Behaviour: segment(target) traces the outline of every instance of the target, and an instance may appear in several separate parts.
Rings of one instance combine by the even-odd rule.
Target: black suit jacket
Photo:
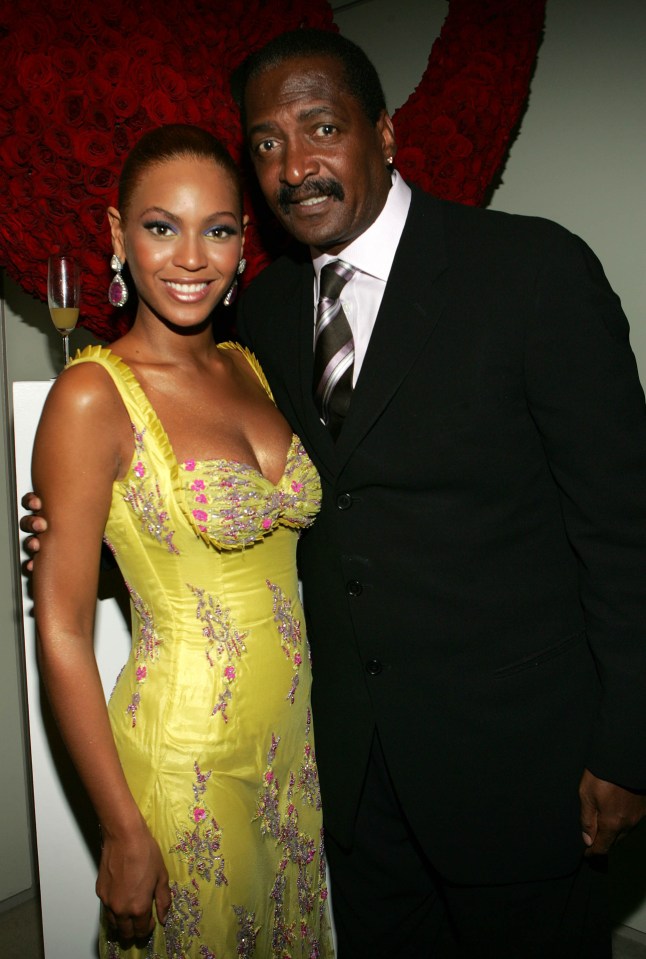
[[[312,398],[313,272],[309,258],[284,257],[261,274],[242,298],[239,317],[240,333],[260,359],[278,404],[306,446],[321,474],[324,499],[319,519],[301,539],[299,558],[314,671],[313,708],[326,826],[340,842],[348,844],[374,727],[378,730],[395,787],[417,837],[440,872],[456,882],[507,882],[549,877],[574,868],[582,851],[577,785],[585,766],[601,777],[631,787],[646,787],[646,413],[624,316],[596,258],[582,241],[551,222],[448,204],[416,191],[348,415],[336,445],[318,420]]]

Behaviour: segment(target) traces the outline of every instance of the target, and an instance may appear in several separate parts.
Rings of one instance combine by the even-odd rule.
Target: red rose
[[[452,157],[459,158],[464,158],[471,155],[473,151],[473,144],[468,138],[457,132],[454,136],[449,138],[446,144],[447,154]]]
[[[190,98],[183,101],[179,106],[181,117],[181,122],[190,124],[199,125],[203,119],[204,115],[193,98]]]
[[[191,98],[190,101],[198,110],[200,115],[206,122],[211,123],[217,118],[219,113],[217,100],[211,91],[207,91],[200,95]],[[183,103],[188,104],[188,100]]]
[[[186,82],[180,75],[170,68],[162,64],[157,64],[154,70],[154,77],[160,88],[168,97],[171,100],[182,100],[186,96],[187,90],[187,86]]]
[[[158,18],[150,18],[139,25],[142,35],[149,40],[160,46],[167,43],[172,43],[173,39],[173,35],[166,24]]]
[[[104,167],[97,167],[86,170],[84,176],[84,185],[87,193],[93,196],[105,196],[115,188],[117,181],[116,177],[112,170]]]
[[[216,94],[217,88],[215,81],[205,72],[200,74],[190,72],[186,77],[187,93],[187,97],[191,98],[195,98],[209,93]]]
[[[466,166],[461,160],[456,160],[449,158],[440,163],[433,173],[434,193],[441,197],[454,200],[460,200],[462,193],[462,187],[465,175]]]
[[[9,179],[8,184],[9,193],[19,207],[23,204],[27,204],[33,196],[33,183],[32,178],[14,176]],[[3,211],[3,218],[5,214]]]
[[[138,139],[143,132],[151,126],[150,121],[143,106],[139,105],[134,115],[125,121],[125,124],[131,133],[133,135]]]
[[[95,36],[101,33],[104,28],[104,22],[100,6],[90,3],[77,2],[71,5],[68,9],[71,11],[72,21],[82,36]]]
[[[56,197],[50,197],[45,204],[42,198],[37,198],[37,201],[45,217],[49,217],[54,221],[62,221],[68,218],[70,214],[69,206],[63,200]]]
[[[80,251],[89,242],[95,242],[94,236],[87,237],[81,225],[75,217],[68,217],[61,225],[61,238],[67,249],[74,251]]]
[[[83,49],[85,64],[84,72],[87,77],[94,76],[100,69],[101,58],[102,52],[95,42],[91,41],[84,44]]]
[[[91,236],[101,235],[107,228],[108,223],[106,209],[106,204],[97,200],[88,200],[80,206],[79,215],[83,229]]]
[[[117,124],[114,129],[113,134],[113,143],[115,156],[119,156],[129,151],[130,147],[130,139],[126,127],[121,124]]]
[[[129,37],[125,49],[133,58],[140,59],[151,63],[159,59],[159,44],[154,40],[145,36],[141,32]]]
[[[482,200],[482,194],[483,190],[478,182],[473,180],[465,180],[462,187],[462,191],[461,202],[470,205],[478,205]]]
[[[424,171],[426,163],[426,157],[425,153],[421,148],[414,146],[406,146],[399,150],[396,155],[395,162],[396,167],[405,179],[413,183],[417,183],[420,174]]]
[[[91,110],[102,110],[103,104],[107,102],[111,96],[113,91],[113,84],[109,79],[98,73],[96,73],[91,76],[87,77],[85,83],[85,92],[91,105]],[[93,122],[90,118],[89,123]]]
[[[131,60],[129,55],[125,50],[117,49],[107,51],[103,58],[102,65],[103,75],[114,85],[118,85],[124,82],[128,76],[128,70]]]
[[[8,111],[4,109],[0,106],[0,139],[5,137],[11,133],[15,128],[14,116]]]
[[[54,152],[59,156],[68,158],[72,156],[72,142],[68,132],[64,128],[56,126],[46,126],[42,135],[45,146]]]
[[[457,127],[461,131],[466,131],[472,134],[477,126],[480,113],[471,107],[465,107],[454,114]]]
[[[69,46],[57,46],[53,47],[51,55],[53,66],[60,75],[67,79],[74,77],[82,76],[83,72],[83,60],[77,48],[71,45]]]
[[[48,8],[51,16],[60,22],[64,18],[69,17],[69,4],[68,0],[48,0]],[[53,35],[50,32],[49,36]]]
[[[80,183],[83,179],[83,165],[77,160],[70,157],[65,160],[63,164],[65,171],[65,177],[69,183]]]
[[[58,111],[59,115],[66,125],[74,127],[79,127],[83,122],[87,105],[87,96],[83,93],[71,93],[63,97]]]
[[[398,141],[401,141],[404,145],[409,142],[416,143],[425,143],[432,133],[431,126],[431,119],[427,112],[414,112],[408,116],[405,128],[402,126],[401,121],[396,122],[395,129]]]
[[[99,285],[105,281],[104,294],[107,300],[107,290],[110,276],[109,263],[110,255],[108,252],[110,247],[109,240],[109,231],[105,230],[105,253],[97,252],[93,249],[89,249],[84,257],[86,270],[97,278]]]
[[[110,106],[117,117],[126,118],[132,117],[136,112],[139,105],[139,93],[135,87],[121,83],[115,87],[110,98]]]
[[[49,56],[40,52],[28,54],[22,58],[18,66],[17,75],[17,79],[20,86],[27,91],[53,83],[55,79],[55,74],[52,68],[51,60]]]
[[[86,122],[88,126],[100,132],[109,133],[113,130],[114,120],[109,111],[102,106],[99,100],[96,106],[90,107],[86,115]]]
[[[68,198],[72,206],[76,208],[88,200],[83,182],[77,182],[75,183],[70,183],[68,187]]]
[[[430,129],[433,136],[443,138],[451,138],[456,132],[456,124],[454,120],[445,114],[441,114],[432,120]]]
[[[128,80],[139,92],[140,99],[145,91],[151,91],[156,88],[153,71],[153,59],[141,58],[133,58],[129,71]]]
[[[32,178],[34,181],[34,196],[45,197],[55,197],[60,194],[61,184],[60,177],[53,171],[39,174],[37,177]]]
[[[108,163],[113,154],[111,137],[106,133],[93,129],[82,129],[75,138],[75,155],[81,162],[93,167],[103,167]]]
[[[488,112],[479,113],[477,117],[476,124],[479,132],[484,135],[484,139],[488,139],[491,133],[497,129],[499,125],[498,117],[497,115],[499,111],[496,111],[496,113]]]
[[[2,91],[2,109],[7,111],[7,113],[13,113],[16,108],[23,105],[24,101],[24,95],[18,84],[14,82],[13,75]]]
[[[117,30],[124,37],[131,36],[136,30],[142,26],[141,21],[141,9],[144,3],[140,2],[135,6],[130,4],[105,4],[103,8],[103,17],[106,23],[113,25],[113,29]]]
[[[40,136],[43,130],[43,125],[41,117],[37,111],[26,108],[16,112],[14,127],[17,134],[35,138]]]
[[[32,51],[39,51],[43,49],[49,49],[51,37],[56,36],[56,24],[52,17],[35,10],[31,10],[28,17],[20,16],[17,3],[15,4],[16,22],[15,28],[12,32],[12,43],[15,43],[16,49],[26,53]]]
[[[146,95],[142,100],[142,104],[147,114],[154,123],[162,125],[174,122],[177,116],[176,110],[175,106],[168,96],[160,90],[155,90]]]
[[[47,123],[51,123],[52,118],[60,110],[61,90],[55,83],[48,86],[32,90],[29,95],[29,100],[31,107],[35,110],[45,119]]]
[[[203,43],[195,43],[193,47],[189,50],[184,50],[177,44],[169,48],[165,61],[166,65],[181,75],[187,84],[189,79],[195,72],[195,65],[198,65],[198,72],[203,78],[206,74],[209,57],[207,54],[207,49]]]
[[[32,143],[31,138],[17,135],[13,135],[5,138],[0,147],[0,157],[7,173],[11,175],[17,175],[29,165],[31,147]]]
[[[189,90],[202,90],[215,84],[222,85],[222,78],[217,76],[209,79],[209,74],[214,72],[209,65],[214,51],[208,46],[194,47],[190,50],[183,51],[182,62],[182,75],[185,79]]]

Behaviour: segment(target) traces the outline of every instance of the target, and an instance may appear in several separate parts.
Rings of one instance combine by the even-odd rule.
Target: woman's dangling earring
[[[128,288],[121,274],[123,265],[117,255],[113,253],[110,264],[111,268],[115,273],[109,285],[108,296],[109,302],[116,307],[123,307],[126,303],[128,299]]]
[[[223,299],[223,303],[226,308],[230,306],[236,301],[238,283],[237,276],[242,274],[246,267],[246,261],[244,257],[242,257],[239,262],[236,272],[236,274],[230,287]]]

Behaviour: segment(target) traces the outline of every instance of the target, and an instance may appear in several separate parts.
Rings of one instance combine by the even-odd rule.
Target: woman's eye
[[[207,233],[206,235],[218,239],[224,239],[237,234],[237,230],[229,226],[220,226],[213,226]]]
[[[163,222],[156,221],[148,223],[145,223],[143,227],[156,236],[164,237],[174,235],[175,230],[168,224]]]

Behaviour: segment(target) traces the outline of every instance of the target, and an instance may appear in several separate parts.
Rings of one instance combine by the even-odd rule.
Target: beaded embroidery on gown
[[[227,460],[177,462],[159,419],[130,368],[107,349],[88,346],[72,363],[98,362],[111,377],[130,415],[135,451],[127,476],[114,484],[105,540],[116,557],[131,597],[132,649],[109,700],[110,721],[129,786],[160,848],[169,872],[173,901],[165,928],[158,924],[146,947],[123,949],[100,933],[100,955],[106,959],[324,959],[333,956],[327,906],[320,798],[310,711],[310,662],[297,583],[295,554],[298,531],[312,522],[320,504],[319,477],[296,436],[292,438],[283,477],[275,486],[250,466]],[[271,395],[255,357],[231,342],[220,348],[241,350]]]

